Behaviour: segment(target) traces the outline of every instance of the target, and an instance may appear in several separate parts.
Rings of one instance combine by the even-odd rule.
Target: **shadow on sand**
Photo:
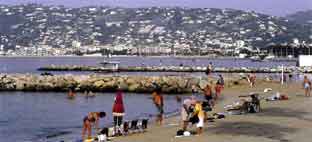
[[[303,118],[305,117],[303,116],[309,114],[309,112],[302,111],[298,110],[296,110],[288,108],[271,107],[269,108],[263,108],[261,112],[254,115],[260,116],[264,116],[277,117],[283,117],[296,118],[298,119],[307,121],[312,122],[312,119]]]
[[[258,137],[263,137],[274,140],[278,140],[281,142],[288,142],[289,140],[283,138],[284,135],[287,135],[287,133],[292,133],[296,131],[298,129],[293,128],[285,127],[273,124],[265,123],[244,122],[221,122],[215,127],[211,129],[207,130],[211,133],[218,134],[224,134],[236,136],[242,135]]]

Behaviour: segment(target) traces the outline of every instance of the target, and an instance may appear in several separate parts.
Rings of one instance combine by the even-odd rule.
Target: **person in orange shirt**
[[[158,111],[158,113],[156,121],[159,125],[162,125],[163,117],[164,109],[163,111],[164,102],[163,97],[160,93],[160,89],[155,90],[152,94],[153,99],[153,103],[154,103]]]

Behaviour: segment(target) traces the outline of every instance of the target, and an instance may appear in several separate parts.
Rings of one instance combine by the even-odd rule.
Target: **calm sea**
[[[41,67],[54,64],[55,65],[77,65],[96,66],[100,66],[99,63],[105,60],[116,61],[120,62],[120,66],[125,66],[123,67],[132,66],[177,66],[181,65],[188,66],[199,66],[206,67],[210,62],[216,67],[275,67],[283,65],[286,66],[295,66],[296,62],[281,61],[277,62],[273,61],[267,62],[255,62],[248,59],[224,59],[194,58],[160,57],[139,57],[133,56],[135,57],[114,57],[107,59],[103,57],[0,57],[0,72],[5,73],[41,73],[37,69]],[[73,73],[86,73],[84,72],[70,72]]]
[[[34,142],[54,142],[64,140],[76,140],[80,138],[82,122],[83,117],[90,111],[105,111],[111,114],[112,105],[114,94],[99,94],[94,98],[87,99],[79,93],[75,100],[68,100],[65,93],[41,93],[19,92],[0,92],[0,141],[9,142],[23,142],[27,141]],[[181,64],[185,66],[207,66],[211,61],[215,66],[222,67],[274,67],[283,65],[288,66],[294,66],[296,62],[253,62],[247,59],[218,59],[196,58],[151,57],[114,57],[106,60],[115,61],[119,61],[121,66],[177,66]],[[42,72],[37,71],[37,68],[52,64],[57,65],[83,65],[96,66],[105,59],[101,57],[0,57],[0,73],[33,73],[38,74]],[[125,94],[124,99],[126,110],[126,114],[125,119],[131,120],[132,119],[146,117],[157,112],[150,98],[150,94]],[[173,96],[165,96],[165,112],[169,113],[174,112],[178,109],[180,105]],[[185,75],[185,73],[150,73],[143,73],[144,75],[173,75]],[[100,122],[102,126],[111,125],[112,119],[111,115],[107,115],[109,116]],[[74,74],[89,73],[93,72],[52,72],[57,74],[70,73]],[[141,75],[142,73],[126,73],[120,74],[137,75]],[[205,75],[202,73],[195,73],[191,75]],[[53,137],[48,139],[46,137]]]

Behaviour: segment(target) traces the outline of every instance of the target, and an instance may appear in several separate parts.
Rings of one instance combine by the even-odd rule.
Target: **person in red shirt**
[[[119,89],[116,94],[115,99],[113,106],[112,112],[113,112],[114,128],[115,135],[116,134],[120,134],[120,131],[117,130],[117,126],[119,130],[122,123],[123,117],[125,115],[125,111],[123,102],[122,91]]]

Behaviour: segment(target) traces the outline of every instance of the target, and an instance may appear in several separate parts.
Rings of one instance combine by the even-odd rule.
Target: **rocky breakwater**
[[[170,94],[181,93],[188,93],[192,92],[192,86],[199,90],[203,88],[208,83],[213,83],[217,80],[212,79],[191,77],[177,76],[115,76],[95,75],[97,74],[89,75],[56,75],[52,76],[46,75],[24,74],[0,74],[0,91],[47,91],[66,92],[71,88],[81,92],[88,90],[96,92],[113,92],[119,87],[126,92],[147,93],[151,92],[157,88],[160,88],[162,92]]]
[[[116,71],[116,69],[102,67],[90,66],[68,66],[70,65],[62,66],[52,65],[50,66],[42,67],[37,70],[44,71],[92,71],[117,72],[115,71],[124,72],[204,72],[206,71],[206,67],[197,66],[193,67],[187,66],[151,66],[123,67],[119,67]],[[257,73],[278,73],[282,72],[282,68],[280,67],[275,67],[271,68],[267,67],[252,68],[246,67],[217,67],[212,71],[214,72],[231,73],[248,73],[252,72]],[[284,72],[286,73],[290,73],[294,71],[295,70],[302,72],[312,73],[312,69],[309,70],[307,69],[292,67],[284,67]]]

